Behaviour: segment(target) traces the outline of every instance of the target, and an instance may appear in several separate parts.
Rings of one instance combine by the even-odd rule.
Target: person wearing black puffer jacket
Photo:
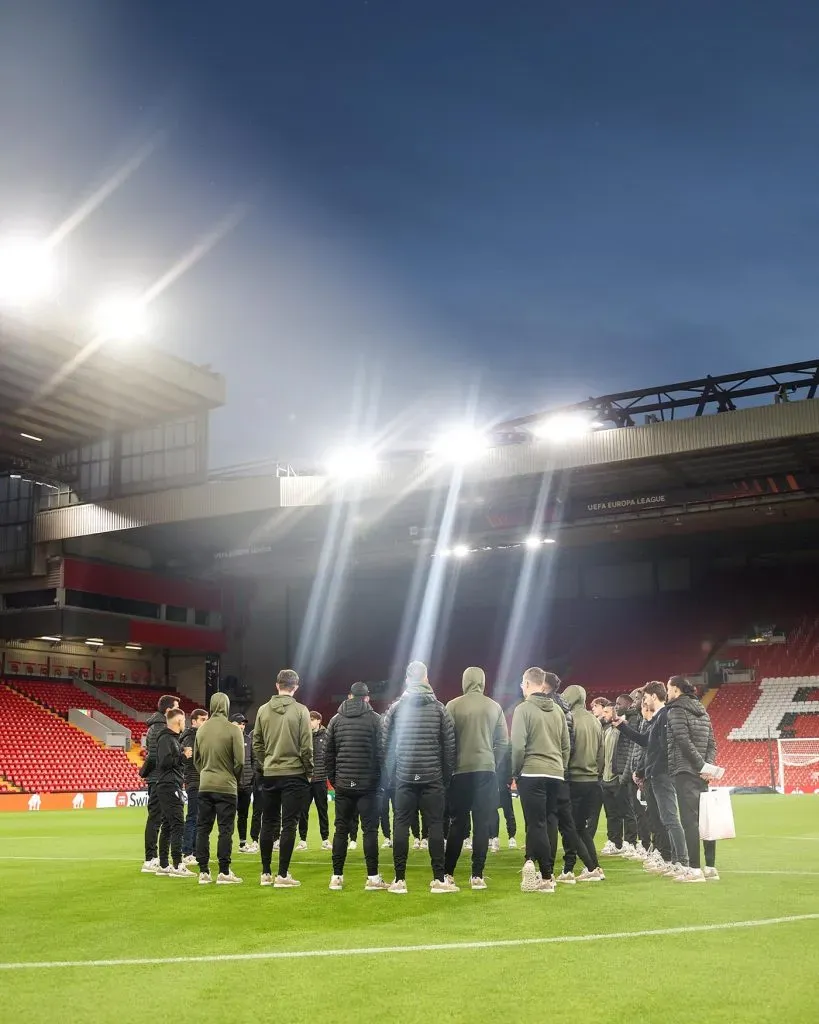
[[[335,828],[332,851],[333,873],[330,883],[330,890],[342,890],[344,879],[344,868],[349,841],[360,817],[367,873],[365,891],[376,891],[388,888],[379,873],[378,831],[380,806],[381,718],[370,707],[369,689],[364,682],[356,682],[352,686],[347,700],[343,702],[327,727],[323,755],[327,775],[335,791]]]
[[[195,844],[198,813],[199,772],[194,763],[192,755],[195,743],[196,734],[198,729],[208,717],[208,713],[205,709],[197,708],[190,714],[190,725],[178,738],[184,754],[186,748],[190,749],[191,755],[185,755],[184,774],[184,783],[187,796],[187,808],[183,841],[183,859],[186,864],[195,863]]]
[[[298,850],[307,850],[307,842],[310,806],[315,801],[318,818],[322,849],[330,849],[329,836],[327,777],[325,765],[325,750],[327,730],[322,724],[322,715],[317,711],[310,711],[310,723],[312,734],[314,766],[309,795],[299,820],[299,833],[300,841],[296,848]]]
[[[419,810],[427,822],[429,830],[429,849],[433,875],[431,893],[458,892],[457,887],[445,879],[444,819],[447,789],[456,765],[456,745],[454,724],[451,715],[436,698],[428,680],[426,665],[416,661],[407,666],[405,693],[392,704],[382,719],[382,745],[386,785],[394,785],[395,795],[394,840],[393,853],[395,876],[390,892],[407,893],[405,876],[411,822]]]
[[[156,762],[156,745],[159,734],[166,728],[166,712],[179,706],[178,698],[172,695],[164,695],[158,700],[157,711],[147,720],[146,749],[146,757],[139,775],[146,780],[148,789],[147,818],[144,835],[144,846],[145,858],[141,869],[142,873],[154,873],[159,866],[158,851],[158,841],[162,820],[162,816],[155,784],[158,774]]]
[[[651,846],[651,831],[647,809],[638,797],[639,788],[634,780],[635,774],[643,775],[637,771],[643,758],[642,747],[633,741],[630,736],[623,734],[619,742],[623,743],[624,737],[630,741],[631,748],[621,780],[627,791],[630,806],[635,818],[639,843],[636,847],[637,852],[636,856],[641,856]],[[624,716],[632,732],[641,733],[646,731],[647,725],[642,714],[642,706],[643,688],[631,692],[630,697],[633,703]]]
[[[252,747],[252,733],[248,733],[247,728],[248,719],[243,713],[236,713],[231,716],[230,721],[238,726],[243,733],[244,753],[244,762],[241,775],[237,782],[237,829],[239,837],[239,852],[245,854],[258,853],[258,847],[255,842],[247,843],[247,826],[254,789],[255,767],[255,759]]]
[[[715,865],[716,845],[715,841],[703,841],[706,868],[701,870],[699,822],[699,804],[701,793],[708,791],[708,782],[703,776],[711,775],[715,769],[716,745],[710,718],[705,708],[698,699],[694,685],[685,677],[675,676],[668,681],[667,689],[669,700],[667,707],[668,766],[677,796],[681,822],[685,836],[690,867],[675,880],[689,882],[702,882],[708,879],[719,880]]]

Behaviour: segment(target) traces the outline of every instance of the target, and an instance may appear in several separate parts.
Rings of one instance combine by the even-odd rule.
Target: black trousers
[[[699,803],[701,794],[708,790],[708,783],[693,773],[683,772],[673,776],[674,787],[677,795],[680,818],[685,837],[690,867],[701,868],[699,821]],[[706,867],[715,867],[716,841],[703,841]]]
[[[245,844],[247,837],[247,826],[251,800],[252,788],[239,788],[237,796],[237,826],[240,843]]]
[[[494,771],[455,774],[453,778],[448,793],[451,822],[445,850],[445,874],[454,875],[466,837],[470,834],[470,824],[474,821],[474,830],[472,854],[472,877],[483,877],[488,848],[492,814],[496,813],[497,793],[497,777]]]
[[[498,779],[498,807],[495,811],[491,824],[490,833],[490,838],[495,839],[499,837],[500,831],[500,816],[498,812],[498,808],[503,812],[508,836],[510,839],[516,837],[517,826],[511,789],[504,780]]]
[[[378,875],[378,833],[380,810],[379,793],[374,790],[366,791],[335,789],[335,826],[332,855],[334,875],[343,875],[349,840],[360,819],[363,836],[363,847],[368,876]]]
[[[188,856],[194,854],[196,841],[196,833],[198,817],[198,788],[190,787],[186,790],[187,796],[187,808],[183,838],[182,849],[183,856]]]
[[[315,781],[309,784],[309,793],[305,807],[299,819],[299,833],[301,840],[306,841],[308,833],[309,814],[311,803],[315,802],[318,816],[320,834],[322,841],[327,840],[329,836],[328,809],[328,793],[326,781]]]
[[[162,816],[162,826],[159,837],[158,849],[161,868],[169,865],[169,846],[174,867],[178,867],[182,858],[182,848],[185,825],[184,813],[185,803],[181,789],[173,785],[161,784],[156,784],[155,788]]]
[[[147,818],[144,835],[145,860],[150,861],[158,856],[158,841],[162,820],[162,816],[156,784],[149,782],[148,788]]]
[[[391,839],[393,834],[390,825],[390,807],[392,803],[393,818],[395,813],[395,796],[394,789],[381,790],[381,802],[380,817],[381,829],[385,839]],[[427,823],[420,813],[416,813],[410,825],[411,833],[414,839],[428,839],[429,832]],[[357,831],[355,834],[351,832],[350,838],[355,842]]]
[[[297,826],[304,807],[308,805],[310,785],[305,775],[298,776],[265,776],[262,781],[263,804],[260,849],[263,874],[270,874],[273,846],[277,824],[281,821],[278,874],[283,877],[287,875],[295,843]]]
[[[638,837],[643,846],[648,849],[650,842],[651,828],[647,808],[638,800],[638,786],[630,779],[626,785],[628,790],[630,805],[635,818]]]
[[[446,799],[446,793],[442,780],[428,783],[397,782],[395,789],[395,807],[393,856],[396,881],[405,879],[409,845],[409,833],[413,821],[420,814],[429,831],[429,852],[434,879],[443,881],[445,876],[443,827]]]
[[[210,836],[215,821],[218,829],[217,856],[220,873],[227,874],[230,869],[233,835],[236,815],[237,797],[233,795],[210,792],[200,792],[198,800],[198,816],[196,850],[197,861],[201,872],[209,873],[210,849]]]
[[[260,783],[258,779],[254,779],[253,789],[252,810],[250,829],[250,837],[253,842],[257,842],[260,836],[262,817],[262,792]]]
[[[548,827],[548,817],[556,813],[559,780],[540,777],[518,777],[518,790],[523,811],[526,830],[526,860],[531,860],[536,863],[544,879],[552,878],[554,866],[554,851],[550,843]]]
[[[603,783],[603,800],[607,821],[607,837],[618,849],[622,847],[624,841],[631,843],[636,843],[637,837],[637,823],[630,802],[628,788],[621,784],[618,779],[613,782]]]
[[[570,781],[568,785],[573,818],[577,833],[590,858],[597,861],[597,857],[594,833],[590,832],[590,824],[598,820],[602,803],[602,792],[600,783],[593,781]],[[573,872],[576,863],[578,851],[566,848],[566,840],[564,834],[564,872]]]
[[[651,833],[652,845],[660,854],[666,863],[670,862],[672,853],[668,832],[662,823],[658,803],[652,787],[651,779],[644,779],[642,790],[647,804],[647,811]]]
[[[579,833],[575,823],[570,787],[568,782],[556,780],[556,797],[554,809],[549,816],[548,823],[550,846],[556,857],[558,829],[562,838],[565,859],[570,852],[574,852],[589,871],[595,870],[598,866],[597,855],[593,845],[590,851],[586,845],[585,840]]]

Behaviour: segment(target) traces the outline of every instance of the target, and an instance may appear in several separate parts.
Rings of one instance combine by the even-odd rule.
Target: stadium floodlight
[[[134,643],[125,643],[125,649],[128,650],[135,651],[139,651],[143,650],[142,645]]]
[[[55,291],[56,277],[52,247],[45,242],[26,236],[14,236],[0,241],[0,304],[15,308],[27,307],[48,298]]]
[[[451,552],[454,557],[461,559],[466,558],[470,553],[469,547],[465,544],[458,544],[453,547]]]
[[[533,425],[531,429],[535,436],[542,439],[559,443],[579,439],[590,433],[595,427],[588,415],[581,413],[560,413],[549,417]]]
[[[100,303],[94,313],[94,327],[98,335],[106,341],[132,341],[147,334],[148,327],[147,308],[143,296],[123,292],[109,297]]]
[[[88,646],[95,647],[99,647],[104,646],[105,641],[100,638],[89,638],[84,642]]]
[[[59,636],[55,636],[45,635],[39,637],[39,640],[47,642],[54,643],[58,644],[62,642],[62,638]]]
[[[475,461],[484,455],[489,446],[486,436],[481,432],[471,428],[461,427],[449,431],[439,437],[433,445],[432,454],[443,462],[463,465]]]
[[[43,442],[43,438],[39,436],[24,432],[20,432],[20,437],[34,442],[41,443]]]
[[[374,475],[378,468],[378,459],[374,450],[364,447],[347,447],[330,454],[325,461],[325,467],[328,475],[339,480],[363,479]]]
[[[538,550],[545,542],[542,538],[536,535],[531,535],[525,539],[525,546],[530,550]]]

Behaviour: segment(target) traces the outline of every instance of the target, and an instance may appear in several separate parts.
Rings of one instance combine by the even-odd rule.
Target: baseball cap
[[[356,682],[351,687],[350,692],[353,697],[364,697],[369,695],[369,689],[366,683],[362,682]]]
[[[241,713],[236,713],[231,716],[230,721],[236,723],[247,723],[248,721],[247,717]]]

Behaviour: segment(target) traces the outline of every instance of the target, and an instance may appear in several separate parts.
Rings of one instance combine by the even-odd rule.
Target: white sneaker
[[[159,867],[159,858],[154,858],[143,862],[141,869],[141,873],[148,873],[155,874]]]
[[[392,849],[393,844],[391,839],[385,839],[381,845],[381,849]]]
[[[329,885],[329,889],[333,891],[341,891],[343,888],[343,876],[333,875],[331,878]]]
[[[607,841],[600,852],[600,856],[617,856],[620,852],[612,841]]]
[[[493,853],[499,853],[500,846],[498,837],[490,840],[489,845],[488,852]]]
[[[677,861],[676,863],[669,865],[665,872],[663,874],[664,877],[672,878],[673,879],[689,870]]]
[[[170,867],[169,876],[180,878],[194,877],[194,872],[191,872],[183,862],[177,867]]]
[[[284,877],[277,875],[274,881],[274,888],[295,888],[300,886],[302,882],[295,880],[289,873]]]
[[[640,841],[634,846],[634,852],[632,855],[633,859],[637,859],[644,860],[649,856],[648,852]]]
[[[421,840],[419,839],[415,839],[413,843],[412,849],[416,851],[422,850],[421,849]]]
[[[357,841],[353,840],[350,840],[348,844],[348,850],[353,851],[357,850]]]
[[[651,874],[662,875],[672,866],[661,859],[654,861],[647,861],[644,866],[645,871]]]
[[[527,859],[522,870],[521,892],[535,892],[539,891],[543,880],[541,874],[537,870],[533,861]]]
[[[518,850],[518,845],[516,839],[513,837],[508,840],[508,850]]]
[[[197,861],[195,855],[192,854],[184,856],[181,862],[187,866],[193,866],[197,864]]]
[[[209,872],[201,872],[201,870],[199,874],[198,885],[206,885],[211,884],[212,880],[211,876]]]
[[[711,881],[719,881],[720,877],[715,867],[706,867],[703,872],[706,880]]]
[[[231,869],[226,873],[219,873],[216,883],[218,885],[227,885],[242,884],[243,879],[235,875]]]
[[[295,852],[302,852],[308,850],[308,843],[304,840],[300,840],[295,847]]]
[[[563,872],[558,876],[556,881],[559,883],[574,885],[577,880],[573,872]]]
[[[577,878],[577,882],[600,882],[605,880],[605,875],[602,869],[599,867],[593,871],[589,871],[588,869],[584,869]]]
[[[272,874],[268,873],[262,873],[260,877],[260,887],[271,887],[273,884],[273,878]]]
[[[171,866],[169,865],[165,867],[158,867],[155,872],[155,876],[168,876],[171,874],[172,870]]]
[[[280,847],[280,840],[275,840],[273,846],[273,851],[279,851]]]
[[[631,844],[627,842],[624,842],[619,850],[616,854],[626,859],[631,859],[631,857],[635,852],[635,847]]]
[[[446,880],[442,881],[435,879],[430,882],[430,892],[435,894],[442,893],[456,893],[460,891],[459,887],[455,885],[453,881]]]
[[[390,885],[379,875],[371,878],[368,876],[364,889],[366,891],[384,891],[389,889]]]
[[[329,851],[332,849],[332,845],[328,838],[322,841],[321,849],[325,851]]]
[[[538,891],[548,894],[554,894],[556,890],[556,882],[554,878],[542,879]]]
[[[257,844],[253,842],[239,846],[239,852],[243,854],[253,854],[258,853],[259,848]]]
[[[704,883],[706,878],[702,870],[689,867],[681,874],[674,879],[676,882],[693,883]]]
[[[485,881],[482,877],[473,876],[470,881],[471,889],[476,891],[481,890],[487,889],[487,885]]]
[[[395,880],[388,886],[388,892],[396,894],[406,894],[408,891],[406,881],[402,879],[403,880]]]
[[[472,839],[468,837],[464,840],[463,847],[463,851],[470,852],[472,851],[473,847]]]
[[[422,839],[420,842],[420,849],[423,850],[428,850],[429,846],[429,844],[428,839]]]

